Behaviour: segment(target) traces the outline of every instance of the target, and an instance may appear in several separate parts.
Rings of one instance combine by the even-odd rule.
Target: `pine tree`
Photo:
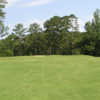
[[[5,7],[6,2],[7,4],[6,0],[0,0],[0,35],[2,35],[4,30],[4,26],[3,22],[5,17],[5,12],[3,10]]]

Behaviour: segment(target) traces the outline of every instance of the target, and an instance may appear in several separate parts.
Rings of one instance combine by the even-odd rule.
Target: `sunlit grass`
[[[84,56],[80,55],[82,56],[40,56],[20,57],[16,57],[0,58],[0,100],[99,100],[100,98],[100,58],[97,58],[89,56]]]

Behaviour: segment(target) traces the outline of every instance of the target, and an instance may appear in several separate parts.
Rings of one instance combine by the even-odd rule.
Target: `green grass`
[[[89,56],[33,56],[29,57],[24,57],[0,58],[0,100],[100,100],[100,58],[97,58]]]

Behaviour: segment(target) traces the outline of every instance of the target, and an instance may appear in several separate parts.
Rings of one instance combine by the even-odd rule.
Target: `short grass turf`
[[[38,56],[24,57],[0,58],[0,100],[100,100],[100,58],[93,57],[89,56],[85,56],[81,55],[82,56]]]

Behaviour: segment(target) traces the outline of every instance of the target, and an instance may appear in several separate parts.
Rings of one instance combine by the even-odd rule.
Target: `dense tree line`
[[[4,28],[1,28],[2,30],[0,34],[0,56],[15,56],[34,55],[67,55],[84,54],[96,56],[100,56],[100,10],[97,9],[94,14],[93,17],[92,21],[87,22],[85,25],[85,32],[80,32],[79,29],[78,18],[74,15],[72,14],[68,16],[59,17],[61,16],[55,16],[51,18],[44,23],[44,27],[42,28],[36,23],[31,24],[27,27],[23,27],[25,26],[23,24],[19,24],[15,25],[13,29],[9,33],[9,29],[8,27],[4,27],[2,26],[3,22],[3,20],[0,20],[1,26]],[[3,19],[5,14],[3,11],[4,6],[0,6],[0,15]]]

